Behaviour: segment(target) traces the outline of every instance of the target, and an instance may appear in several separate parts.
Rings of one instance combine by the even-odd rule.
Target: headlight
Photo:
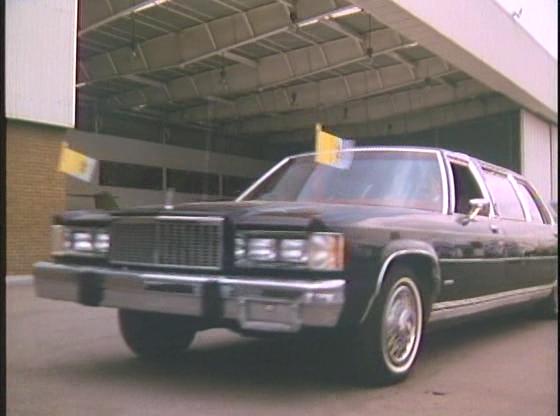
[[[299,239],[284,239],[280,241],[280,250],[279,254],[282,261],[293,263],[301,263],[305,264],[308,260],[307,248],[308,244],[307,240]]]
[[[95,235],[94,243],[93,246],[96,251],[100,252],[105,253],[109,251],[110,243],[110,236],[108,232],[98,231]]]
[[[103,255],[109,251],[110,243],[110,235],[106,230],[93,228],[79,227],[72,227],[60,225],[54,225],[52,228],[52,255]]]
[[[72,232],[72,249],[76,251],[93,251],[93,238],[92,233],[83,231],[76,232]]]
[[[295,238],[271,237],[265,236],[266,232],[253,236],[249,233],[246,235],[240,232],[235,239],[235,265],[241,267],[263,267],[282,266],[320,270],[333,271],[342,270],[344,265],[344,239],[342,234],[332,233],[312,233],[306,238]]]
[[[277,240],[270,238],[249,238],[247,246],[247,259],[261,262],[259,261],[275,261],[277,258]]]
[[[316,233],[311,235],[309,242],[309,266],[311,269],[322,270],[343,270],[344,254],[344,243],[343,236],[339,234],[329,233]]]

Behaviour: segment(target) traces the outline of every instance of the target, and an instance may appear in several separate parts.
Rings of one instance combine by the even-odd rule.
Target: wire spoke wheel
[[[407,277],[401,277],[395,284],[389,294],[383,312],[381,338],[382,351],[385,363],[390,370],[395,373],[401,373],[407,371],[413,363],[417,351],[422,329],[422,307],[420,294],[413,280]]]
[[[423,299],[426,293],[426,286],[421,286],[415,271],[403,264],[392,266],[386,275],[377,298],[372,307],[365,316],[362,325],[356,330],[351,344],[354,348],[352,359],[357,380],[368,385],[387,385],[402,380],[408,376],[416,359],[422,341],[424,317],[424,307],[431,308],[431,303],[425,304]]]

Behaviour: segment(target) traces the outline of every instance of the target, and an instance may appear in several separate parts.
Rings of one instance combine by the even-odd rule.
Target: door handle
[[[491,229],[492,233],[498,233],[500,230],[498,226],[494,224],[491,224],[490,227],[490,231]]]

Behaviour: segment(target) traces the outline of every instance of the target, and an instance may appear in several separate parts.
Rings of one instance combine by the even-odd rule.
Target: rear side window
[[[523,182],[517,181],[518,187],[522,198],[525,200],[531,216],[531,222],[536,223],[542,224],[546,223],[546,218],[548,217],[544,213],[544,208],[538,199],[528,187]]]
[[[506,175],[501,174],[486,170],[483,170],[483,175],[494,202],[495,204],[495,209],[498,215],[504,218],[523,221],[525,220],[523,210],[520,202],[511,183],[509,181]]]

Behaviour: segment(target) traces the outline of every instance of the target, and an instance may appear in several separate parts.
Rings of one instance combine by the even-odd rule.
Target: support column
[[[6,216],[7,246],[6,255],[8,275],[30,274],[34,262],[48,259],[50,251],[50,227],[53,215],[64,210],[66,204],[65,187],[66,179],[63,174],[56,171],[60,149],[66,129],[9,120],[7,125],[6,162]]]

